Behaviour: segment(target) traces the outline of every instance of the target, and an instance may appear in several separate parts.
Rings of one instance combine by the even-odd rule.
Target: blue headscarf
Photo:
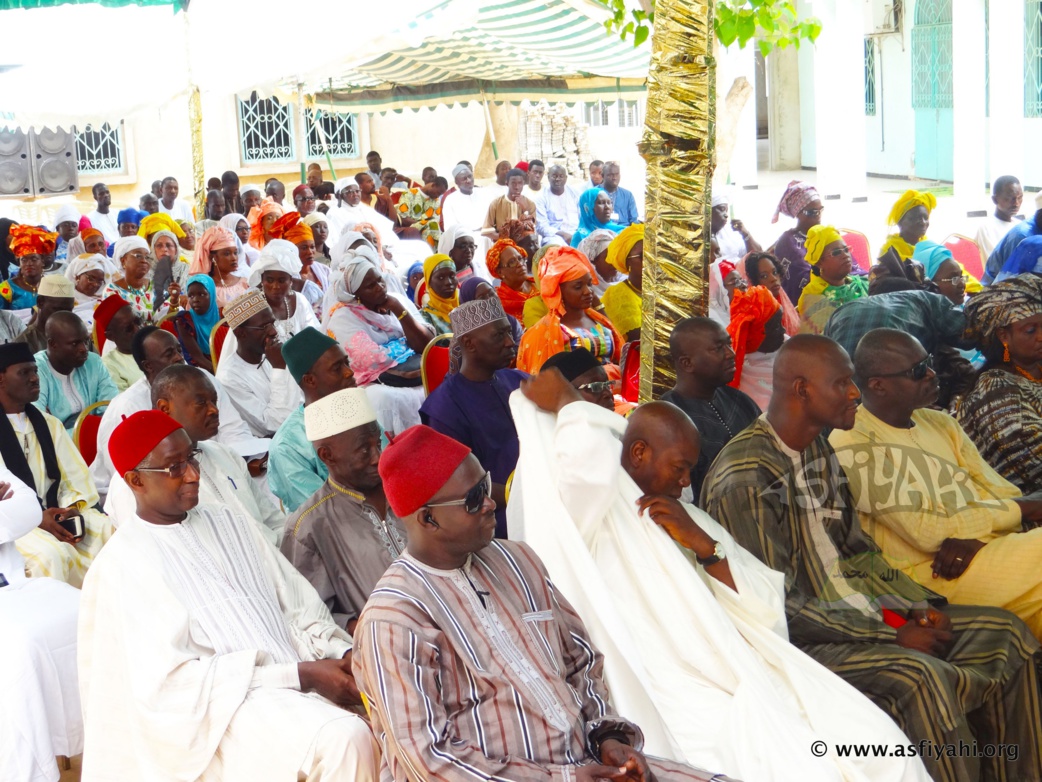
[[[1014,276],[1026,273],[1042,271],[1042,236],[1035,235],[1024,239],[1015,249],[1003,266],[1000,272],[995,278],[996,282],[1002,281]]]
[[[131,207],[119,211],[117,218],[117,224],[132,223],[135,225],[140,225],[141,221],[148,213],[136,209]]]
[[[929,240],[922,240],[915,245],[912,259],[921,263],[924,268],[924,275],[926,279],[932,279],[944,262],[948,260],[954,260],[951,250],[945,246]]]
[[[417,262],[410,266],[406,275],[407,293],[409,300],[415,303],[415,296],[416,292],[410,281],[414,273],[423,273],[423,262]]]
[[[600,187],[591,187],[582,193],[578,201],[579,211],[579,225],[572,238],[571,247],[578,248],[579,243],[595,230],[604,229],[619,233],[626,227],[612,221],[601,223],[594,214],[594,206],[598,196],[604,189]]]
[[[188,278],[185,288],[186,295],[191,284],[196,283],[202,284],[210,295],[210,306],[206,313],[200,317],[190,306],[188,310],[194,324],[196,332],[196,339],[205,355],[210,356],[210,340],[211,332],[220,319],[215,284],[212,278],[206,274],[194,274]]]

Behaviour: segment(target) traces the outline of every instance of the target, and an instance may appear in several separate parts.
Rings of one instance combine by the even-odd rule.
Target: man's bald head
[[[859,392],[853,381],[853,365],[844,349],[833,340],[820,335],[800,334],[791,338],[778,351],[773,370],[773,388],[769,414],[772,424],[783,423],[807,430],[830,428],[849,429],[853,426]]]
[[[656,401],[640,405],[629,417],[623,439],[622,467],[645,494],[679,497],[686,486],[690,485],[690,472],[697,464],[700,447],[700,436],[693,422],[681,409],[668,402]]]
[[[682,389],[682,385],[698,385],[704,392],[712,394],[712,389],[729,384],[735,375],[735,357],[729,334],[720,324],[710,318],[694,317],[679,321],[671,332],[669,342],[672,363],[677,374],[678,392],[690,393],[692,388]]]
[[[80,317],[72,312],[64,311],[59,311],[52,314],[45,326],[45,336],[49,339],[56,334],[69,335],[82,332],[86,335],[86,328],[84,323]]]
[[[920,342],[914,337],[902,331],[888,328],[877,328],[868,332],[859,340],[854,355],[855,377],[860,385],[870,378],[889,373],[902,368],[908,354],[924,351]]]
[[[162,369],[151,382],[151,399],[153,407],[165,413],[182,425],[194,444],[211,439],[218,434],[220,423],[217,392],[207,373],[196,367],[178,362]]]
[[[212,389],[213,385],[209,380],[203,370],[187,364],[173,364],[160,371],[151,384],[151,402],[154,409],[160,399],[170,399],[172,395],[178,392],[194,390],[198,387],[207,387]]]

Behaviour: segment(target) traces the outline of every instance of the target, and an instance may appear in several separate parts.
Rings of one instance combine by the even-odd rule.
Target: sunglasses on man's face
[[[476,514],[482,509],[485,499],[490,496],[492,483],[490,473],[486,471],[482,479],[469,490],[462,499],[435,503],[425,503],[428,508],[458,506],[462,505],[467,513],[472,515]]]
[[[910,368],[899,372],[876,375],[878,377],[908,377],[915,381],[923,380],[927,375],[929,371],[933,369],[933,356],[928,356]]]
[[[580,385],[578,388],[581,392],[585,392],[595,396],[599,396],[610,390],[612,386],[612,381],[608,380],[603,381],[596,381]]]

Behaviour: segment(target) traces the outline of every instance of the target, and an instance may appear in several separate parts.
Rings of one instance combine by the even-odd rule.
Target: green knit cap
[[[310,372],[315,363],[322,354],[340,343],[312,327],[307,327],[283,344],[281,350],[284,359],[288,370],[298,385],[301,384],[303,376]]]

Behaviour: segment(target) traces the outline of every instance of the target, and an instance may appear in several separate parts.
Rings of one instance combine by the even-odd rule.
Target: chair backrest
[[[984,270],[984,263],[979,246],[973,239],[957,233],[953,233],[946,238],[943,243],[952,253],[955,260],[959,262],[968,273],[978,280],[982,277]]]
[[[176,328],[174,324],[174,320],[180,311],[178,310],[168,312],[156,325],[160,328],[167,331],[177,336]]]
[[[860,267],[862,271],[867,272],[871,269],[873,261],[870,244],[866,235],[852,229],[839,229],[843,239],[851,250],[854,262]]]
[[[229,327],[226,319],[221,318],[211,331],[210,338],[210,356],[214,371],[216,372],[222,348],[229,331]]]
[[[107,407],[109,401],[101,401],[91,405],[80,413],[75,425],[73,435],[74,443],[88,466],[93,462],[97,452],[97,437],[102,417],[101,408]]]
[[[441,384],[449,372],[450,356],[450,346],[452,337],[451,333],[437,336],[427,344],[422,354],[421,361],[421,377],[426,396],[428,395]]]
[[[627,401],[637,403],[639,398],[640,376],[640,340],[636,340],[625,345],[621,359],[621,394]]]
[[[92,321],[91,336],[94,349],[97,354],[101,355],[102,349],[99,339],[99,326],[97,320]]]

